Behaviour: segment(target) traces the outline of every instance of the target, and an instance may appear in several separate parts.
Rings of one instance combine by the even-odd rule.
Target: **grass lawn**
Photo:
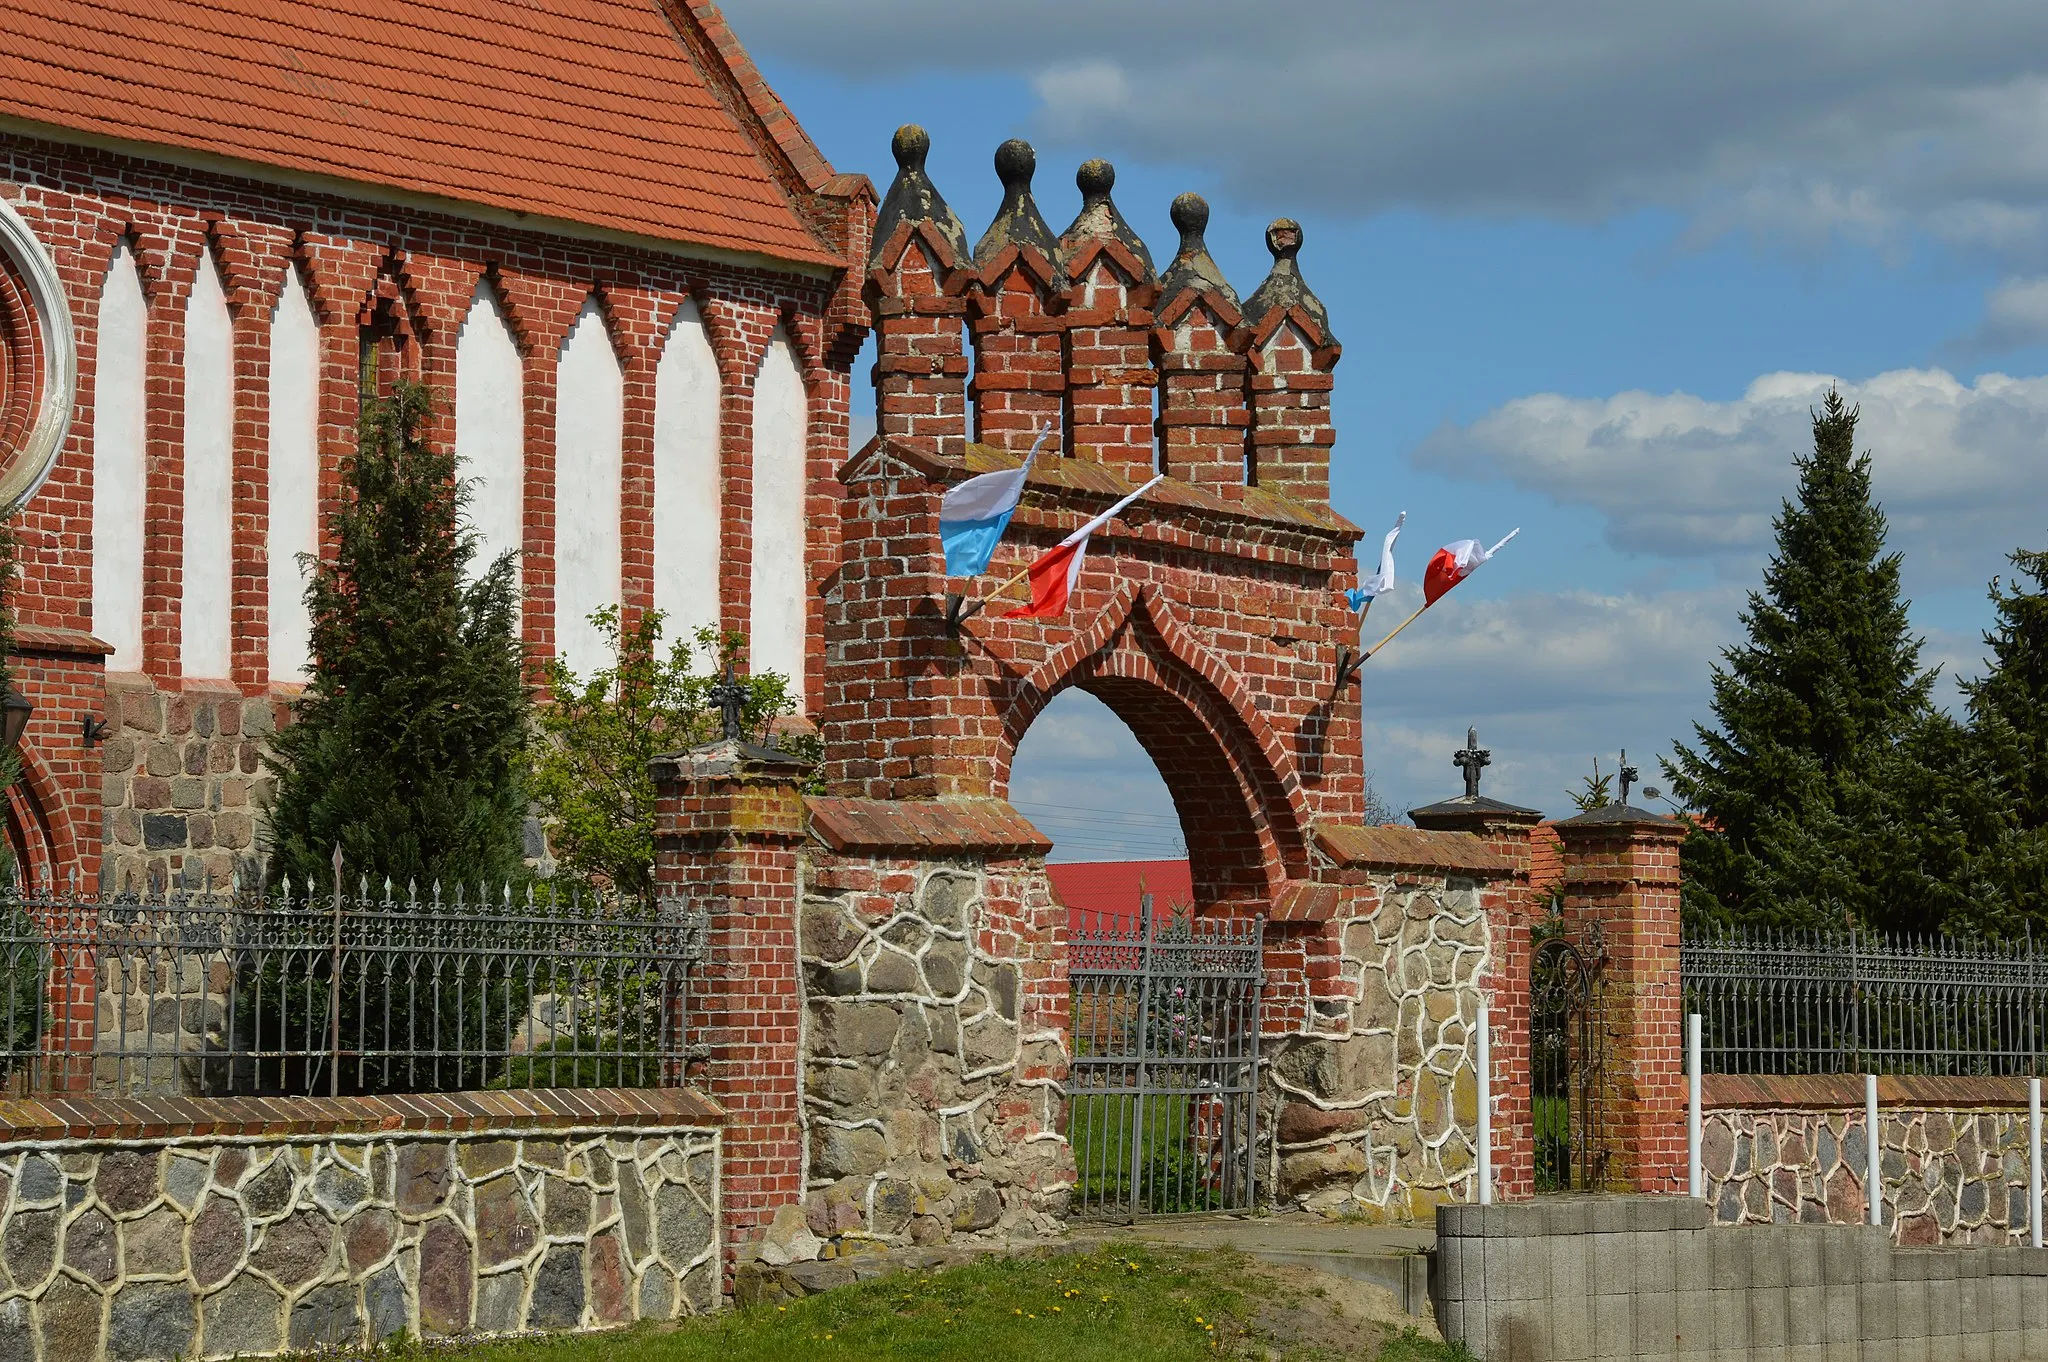
[[[998,1258],[930,1275],[902,1274],[824,1293],[784,1307],[753,1307],[675,1326],[644,1326],[625,1332],[480,1345],[434,1356],[466,1362],[781,1362],[785,1359],[958,1359],[986,1362],[1169,1362],[1219,1357],[1314,1362],[1346,1358],[1383,1362],[1470,1362],[1469,1354],[1345,1313],[1318,1288],[1258,1267],[1237,1254],[1145,1248],[1032,1258]]]

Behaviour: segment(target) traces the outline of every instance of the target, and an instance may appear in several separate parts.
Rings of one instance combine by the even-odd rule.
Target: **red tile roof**
[[[1188,860],[1164,860],[1050,863],[1045,867],[1052,886],[1069,911],[1069,919],[1076,927],[1093,928],[1099,920],[1102,926],[1123,923],[1126,929],[1138,920],[1141,892],[1151,892],[1156,915],[1193,903],[1193,885]]]
[[[1530,828],[1530,887],[1539,902],[1552,890],[1564,885],[1564,870],[1561,839],[1554,826],[1555,820],[1547,820]]]
[[[0,6],[0,114],[42,125],[206,153],[658,238],[818,264],[840,263],[836,252],[805,223],[790,195],[819,187],[833,173],[752,67],[713,6],[701,0],[93,0],[8,0]]]

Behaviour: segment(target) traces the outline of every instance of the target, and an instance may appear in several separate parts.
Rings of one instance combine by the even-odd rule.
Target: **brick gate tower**
[[[1261,1198],[1398,1219],[1474,1195],[1476,1086],[1471,1056],[1482,991],[1520,987],[1494,974],[1527,904],[1526,855],[1470,832],[1367,826],[1359,692],[1338,680],[1357,625],[1344,603],[1360,531],[1329,507],[1332,372],[1340,354],[1326,311],[1300,272],[1301,227],[1283,218],[1267,228],[1271,272],[1241,299],[1206,248],[1207,204],[1187,194],[1172,205],[1180,243],[1163,270],[1117,208],[1107,162],[1079,167],[1080,212],[1056,235],[1033,200],[1031,147],[1013,140],[994,156],[1005,197],[993,222],[974,242],[926,171],[927,134],[906,126],[893,141],[898,171],[878,211],[863,291],[877,339],[877,435],[838,471],[837,558],[821,575],[823,794],[802,794],[803,769],[772,750],[729,742],[659,760],[661,882],[709,906],[713,968],[692,1000],[707,1056],[698,1076],[728,1112],[724,1199],[736,1285],[842,1239],[894,1243],[1055,1231],[1077,1179],[1066,1119],[1071,1036],[1066,914],[1044,871],[1050,843],[1006,801],[1016,746],[1051,699],[1071,686],[1093,693],[1130,727],[1171,788],[1190,854],[1196,914],[1265,919],[1263,1112],[1255,1139]],[[946,576],[938,520],[946,490],[976,474],[1015,467],[1050,429],[991,570],[973,582]],[[992,586],[1158,474],[1164,479],[1093,538],[1068,609],[1056,619],[1010,618]]]
[[[882,800],[1004,797],[1018,740],[1057,692],[1075,685],[1101,698],[1134,732],[1172,789],[1192,859],[1197,903],[1281,911],[1315,881],[1309,846],[1314,823],[1357,821],[1363,812],[1363,768],[1356,692],[1336,692],[1337,656],[1356,636],[1341,590],[1354,581],[1357,528],[1329,507],[1331,375],[1340,353],[1324,309],[1297,268],[1302,230],[1284,218],[1267,229],[1272,272],[1242,303],[1205,247],[1206,203],[1186,194],[1173,205],[1181,244],[1162,273],[1114,204],[1112,167],[1096,160],[1080,167],[1081,212],[1055,238],[1031,196],[1032,150],[1012,141],[996,155],[1004,206],[970,254],[963,228],[925,172],[926,135],[914,126],[896,134],[897,175],[881,208],[865,291],[877,330],[877,437],[843,469],[842,563],[827,595],[824,729],[833,792]],[[948,593],[972,597],[982,584],[945,578],[937,519],[944,490],[970,475],[1018,465],[1045,421],[1056,427],[986,582],[1002,579],[1158,472],[1167,479],[1093,539],[1069,611],[1055,620],[1006,620],[999,601],[957,625],[948,616]]]

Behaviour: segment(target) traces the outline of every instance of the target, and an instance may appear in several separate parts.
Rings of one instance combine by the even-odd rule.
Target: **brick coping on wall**
[[[58,1096],[0,1100],[0,1144],[52,1140],[152,1140],[196,1138],[278,1138],[388,1135],[419,1132],[466,1134],[515,1129],[523,1131],[657,1128],[724,1125],[725,1115],[721,1106],[691,1089],[536,1089],[405,1095],[325,1097],[110,1098]]]
[[[1708,1074],[1702,1076],[1702,1102],[1705,1109],[1863,1109],[1866,1082],[1861,1074],[1813,1075],[1738,1075]],[[1995,1107],[2025,1108],[2028,1103],[2028,1080],[2023,1077],[1946,1076],[1878,1076],[1878,1105],[1889,1108],[1964,1109]]]

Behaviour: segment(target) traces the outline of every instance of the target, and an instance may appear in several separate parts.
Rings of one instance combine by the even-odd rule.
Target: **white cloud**
[[[1960,341],[1959,346],[1965,353],[1996,353],[2024,346],[2048,344],[2048,276],[2003,280],[1987,294],[1983,318],[1977,327]]]
[[[1986,374],[1967,386],[1942,370],[1898,370],[1855,384],[1818,374],[1776,373],[1759,377],[1737,401],[1715,402],[1682,393],[1625,392],[1605,399],[1541,394],[1512,400],[1466,426],[1442,426],[1412,456],[1417,467],[1471,479],[1502,478],[1563,503],[1592,507],[1607,519],[1607,541],[1623,551],[1673,558],[1713,558],[1727,572],[1747,576],[1769,546],[1772,517],[1793,484],[1792,455],[1811,449],[1810,412],[1833,383],[1862,411],[1857,444],[1872,453],[1874,489],[1891,522],[1891,546],[1904,551],[1915,583],[1940,586],[1984,580],[1995,566],[1985,548],[2041,543],[2048,520],[2048,379]]]
[[[1460,5],[1304,0],[1280,9],[1221,0],[1184,0],[1167,11],[1139,0],[1041,0],[1021,22],[1016,9],[925,0],[756,0],[735,18],[746,39],[764,52],[883,80],[921,69],[1003,70],[1029,82],[1039,99],[1041,132],[1095,151],[1216,167],[1226,195],[1301,212],[1366,213],[1391,207],[1585,220],[1649,202],[1697,210],[1703,231],[1755,225],[1795,237],[1839,233],[1880,244],[1913,226],[1995,251],[2038,256],[2048,192],[2048,8],[2033,0],[1729,0],[1707,5],[1618,5],[1609,0],[1480,0]]]
[[[1451,759],[1472,726],[1493,756],[1482,787],[1488,794],[1558,815],[1571,813],[1567,797],[1598,760],[1610,772],[1625,748],[1647,787],[1666,784],[1658,764],[1676,741],[1693,742],[1693,722],[1710,722],[1710,673],[1724,647],[1742,637],[1738,618],[1747,582],[1695,590],[1656,592],[1533,592],[1491,599],[1454,592],[1368,664],[1351,702],[1363,705],[1365,762],[1381,795],[1396,814],[1459,793],[1462,778]],[[1080,691],[1063,693],[1029,730],[1014,765],[1011,798],[1056,841],[1055,859],[1118,859],[1182,855],[1172,797],[1129,730],[1100,702]],[[1931,629],[1922,663],[1968,674],[1980,670],[1982,650],[1974,633]],[[1373,621],[1401,620],[1419,601],[1418,588],[1406,582],[1374,607]]]
[[[1599,755],[1606,770],[1625,747],[1649,784],[1660,784],[1655,758],[1669,753],[1672,738],[1690,737],[1690,721],[1706,716],[1709,668],[1722,646],[1737,635],[1741,593],[1733,587],[1653,594],[1529,593],[1496,599],[1448,597],[1366,666],[1363,697],[1367,763],[1394,806],[1402,810],[1458,793],[1460,776],[1450,760],[1472,725],[1493,755],[1485,792],[1553,813],[1570,811],[1564,797]]]

